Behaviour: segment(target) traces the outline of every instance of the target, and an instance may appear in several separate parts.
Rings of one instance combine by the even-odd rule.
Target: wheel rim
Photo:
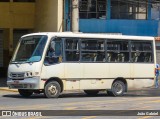
[[[114,86],[114,90],[116,94],[121,94],[123,91],[123,86],[119,83],[115,83]]]
[[[56,95],[58,91],[56,86],[54,85],[50,85],[48,88],[48,92],[52,95]]]

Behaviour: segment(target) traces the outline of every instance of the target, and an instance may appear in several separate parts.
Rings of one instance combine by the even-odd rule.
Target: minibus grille
[[[19,89],[20,88],[25,89],[29,88],[30,89],[36,87],[32,84],[12,84],[8,86],[11,88]]]
[[[18,84],[16,85],[11,85],[11,88],[24,88],[22,84]]]
[[[15,79],[19,79],[24,78],[24,73],[11,73],[11,77]]]

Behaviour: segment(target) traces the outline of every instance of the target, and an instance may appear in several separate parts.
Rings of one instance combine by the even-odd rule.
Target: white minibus
[[[155,67],[156,59],[155,46],[155,42],[154,37],[130,36],[120,35],[98,34],[79,33],[65,32],[58,33],[54,32],[47,32],[43,33],[35,33],[29,34],[22,36],[19,42],[12,58],[9,65],[8,70],[8,75],[7,84],[9,88],[14,89],[18,89],[21,96],[28,97],[35,93],[44,93],[46,97],[51,98],[56,98],[64,91],[79,90],[83,90],[86,94],[91,95],[95,95],[104,90],[110,95],[117,96],[122,96],[126,92],[131,89],[138,89],[153,86],[154,82],[155,74]]]

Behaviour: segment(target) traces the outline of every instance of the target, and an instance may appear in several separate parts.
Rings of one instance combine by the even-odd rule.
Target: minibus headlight
[[[33,73],[31,72],[26,72],[25,75],[25,77],[32,77],[33,75]]]
[[[40,73],[38,72],[25,72],[24,78],[25,77],[30,77],[39,76]]]

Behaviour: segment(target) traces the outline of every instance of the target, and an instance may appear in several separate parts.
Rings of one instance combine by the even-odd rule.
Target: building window
[[[80,18],[83,19],[88,19],[92,18],[101,19],[105,19],[106,17],[106,0],[80,0],[80,5],[79,3],[80,7],[79,10]]]
[[[111,0],[111,19],[147,19],[147,1],[145,0],[135,0],[137,1],[126,0],[120,1],[122,0]]]

